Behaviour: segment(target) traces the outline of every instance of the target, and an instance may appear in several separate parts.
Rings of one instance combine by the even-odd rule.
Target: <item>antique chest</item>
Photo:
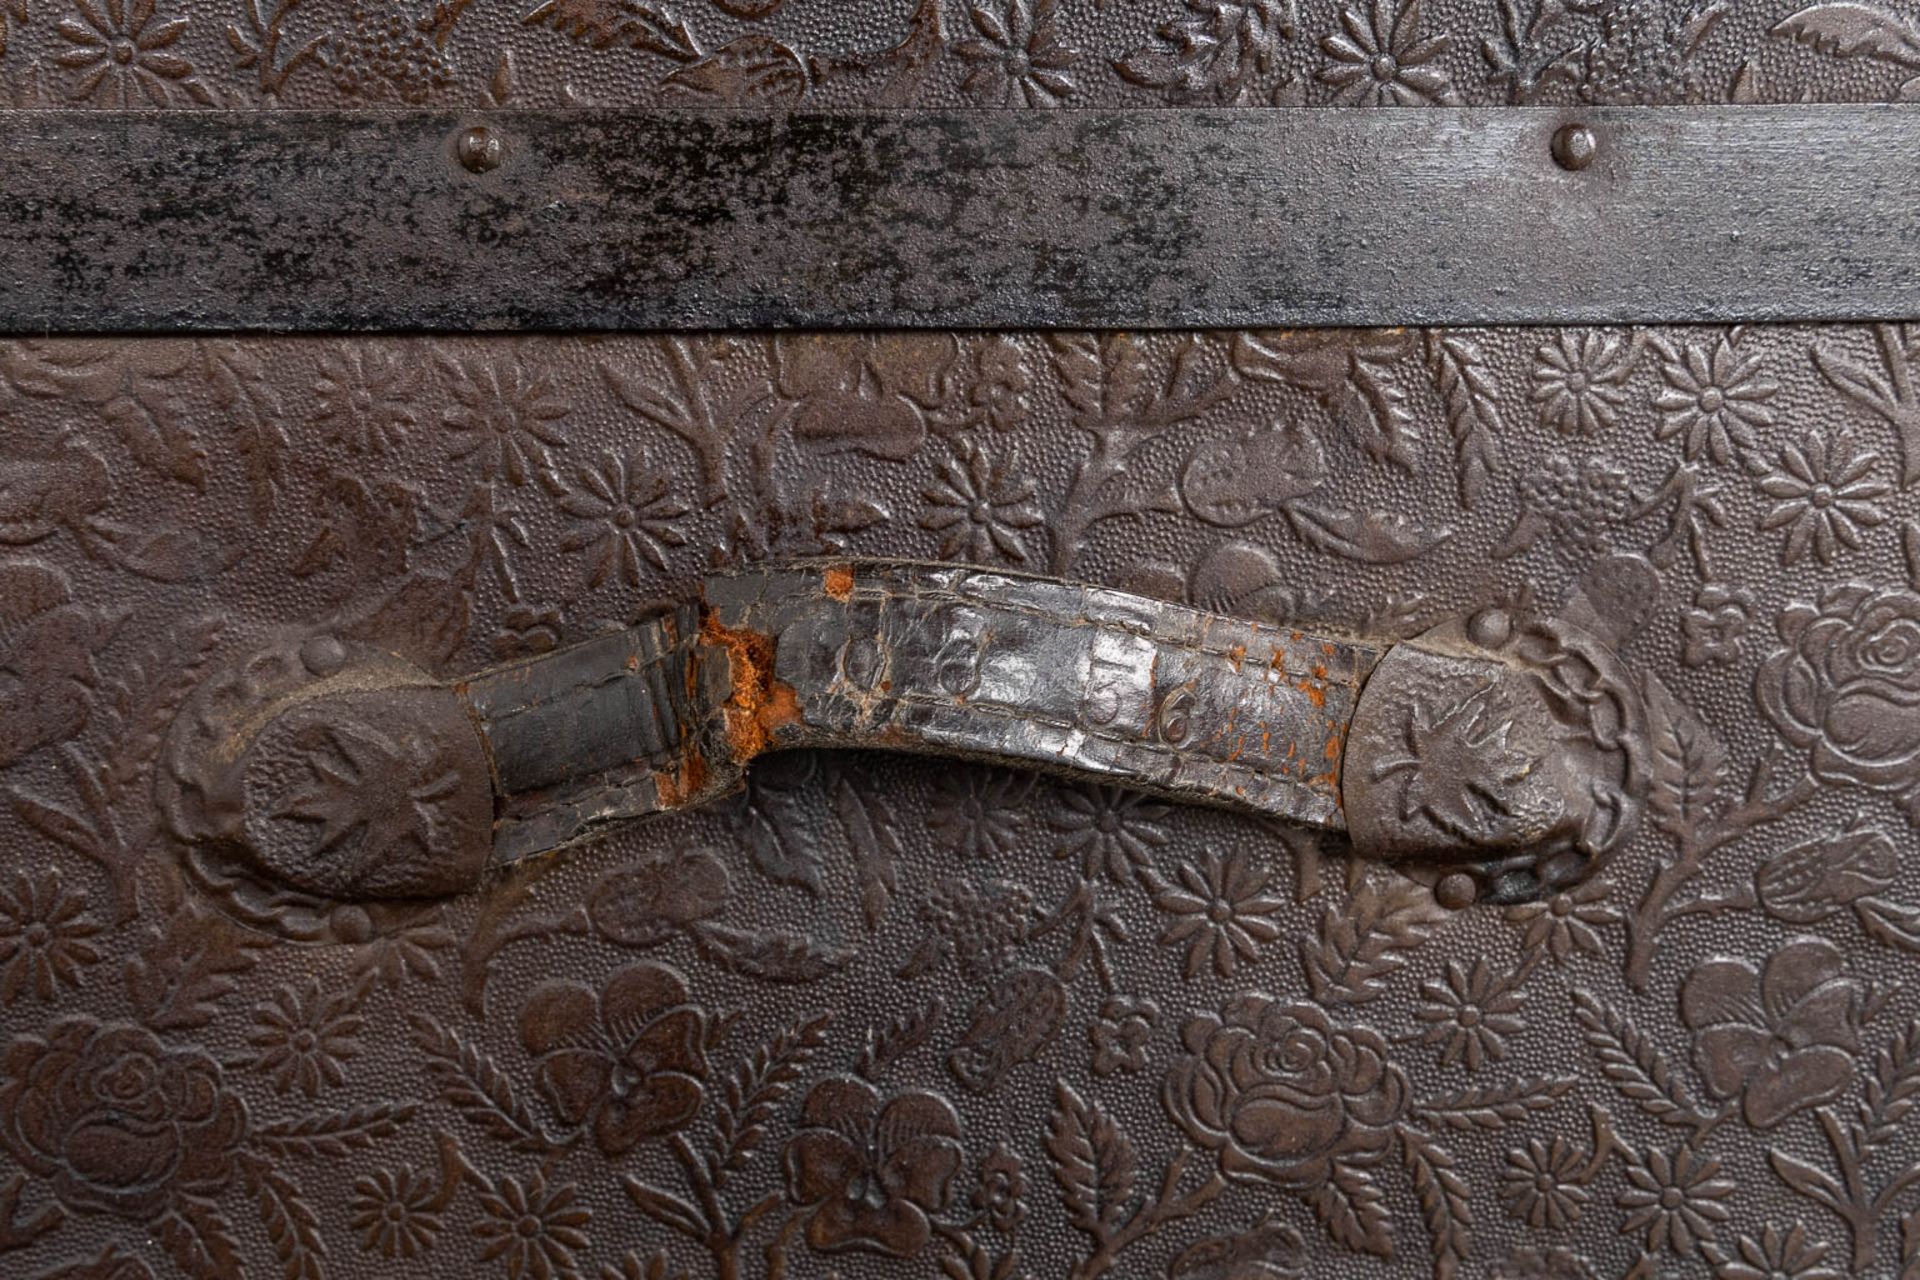
[[[1878,0],[0,0],[0,1276],[48,1280],[502,1276],[509,1280],[1292,1278],[1920,1277],[1920,234],[1920,7]]]

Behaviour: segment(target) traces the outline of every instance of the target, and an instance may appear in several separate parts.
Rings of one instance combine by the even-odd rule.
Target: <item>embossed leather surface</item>
[[[1920,328],[1877,326],[1119,335],[112,338],[0,343],[0,1275],[27,1277],[920,1277],[1809,1277],[1920,1275],[1920,890],[1920,390]],[[1287,826],[970,764],[837,752],[769,757],[730,805],[636,824],[450,900],[332,902],[203,873],[156,813],[154,765],[175,712],[214,670],[279,635],[320,626],[375,637],[450,675],[586,639],[690,593],[712,565],[839,553],[1020,567],[1271,621],[1398,639],[1478,609],[1604,612],[1647,710],[1631,735],[1652,776],[1638,833],[1574,890],[1511,907],[1445,905],[1426,887]],[[937,104],[1885,99],[1914,91],[1920,28],[1910,5],[1329,5],[1187,0],[836,6],[809,0],[527,0],[524,5],[0,0],[0,77],[22,105],[227,107],[745,100]],[[314,813],[381,780],[379,758],[324,747],[289,762]],[[1480,719],[1435,713],[1407,743],[1410,761],[1487,748]],[[1638,608],[1601,579],[1624,556],[1657,585]],[[394,811],[431,828],[435,795]]]

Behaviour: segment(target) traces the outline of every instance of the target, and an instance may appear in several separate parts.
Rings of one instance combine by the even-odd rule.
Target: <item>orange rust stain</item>
[[[1226,655],[1232,668],[1236,672],[1240,671],[1246,652],[1245,646],[1236,644],[1229,649]]]
[[[766,749],[774,730],[801,720],[801,708],[792,688],[774,678],[775,647],[771,636],[745,629],[731,630],[722,625],[715,614],[709,613],[702,620],[702,643],[725,651],[731,667],[732,681],[728,704],[722,709],[728,746],[735,761],[744,762]]]
[[[1318,708],[1324,708],[1326,701],[1326,692],[1324,686],[1311,680],[1304,679],[1295,683],[1295,688],[1305,696]]]
[[[637,654],[630,654],[626,659],[624,665],[629,672],[637,673],[640,666],[639,658]]]
[[[824,590],[829,597],[842,602],[849,600],[854,588],[854,573],[851,565],[835,565],[827,568],[824,574]]]
[[[668,809],[675,808],[691,803],[706,785],[707,767],[703,756],[696,751],[690,751],[673,772],[662,771],[655,774],[655,781],[661,807]]]

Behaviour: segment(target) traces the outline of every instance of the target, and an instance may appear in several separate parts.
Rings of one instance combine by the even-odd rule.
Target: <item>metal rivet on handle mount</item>
[[[1555,134],[1551,143],[1551,150],[1556,163],[1565,170],[1572,171],[1584,170],[1591,164],[1598,152],[1598,141],[1592,130],[1584,125],[1573,124],[1562,127]]]
[[[499,136],[485,126],[474,126],[464,131],[459,137],[456,144],[456,152],[461,165],[473,174],[483,174],[498,168],[502,161],[504,153],[504,145]]]

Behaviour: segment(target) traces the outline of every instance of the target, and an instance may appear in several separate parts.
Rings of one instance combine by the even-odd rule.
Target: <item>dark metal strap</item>
[[[738,788],[749,763],[768,750],[825,746],[899,750],[1010,762],[1349,832],[1359,853],[1412,864],[1474,867],[1491,895],[1510,898],[1574,879],[1631,833],[1645,788],[1637,693],[1602,639],[1565,620],[1515,618],[1495,608],[1393,647],[1238,620],[1111,590],[965,567],[875,562],[789,564],[710,578],[699,600],[623,632],[448,685],[377,646],[326,632],[288,635],[216,672],[185,704],[170,737],[160,794],[171,830],[197,852],[333,897],[457,891],[492,866],[549,851],[615,821],[698,805]]]
[[[831,114],[515,111],[463,117],[429,114],[0,112],[0,330],[1038,326],[1132,327],[1829,320],[1920,316],[1920,106],[1660,109],[1196,110]]]
[[[456,685],[485,737],[501,804],[493,840],[495,860],[510,861],[556,847],[600,823],[693,804],[732,788],[746,763],[767,750],[811,746],[887,749],[991,759],[1101,778],[1186,799],[1227,803],[1313,825],[1343,829],[1337,787],[1342,745],[1361,684],[1382,648],[1241,621],[1109,590],[952,566],[843,563],[751,571],[709,579],[700,610],[681,610],[620,634],[474,678]]]

